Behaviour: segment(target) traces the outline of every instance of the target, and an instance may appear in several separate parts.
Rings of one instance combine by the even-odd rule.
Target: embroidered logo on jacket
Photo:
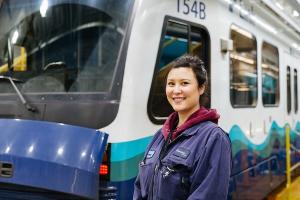
[[[155,153],[155,150],[149,150],[147,156],[146,157],[147,159],[152,158]]]
[[[186,159],[190,153],[190,150],[180,147],[179,148],[175,150],[174,155],[184,159]]]

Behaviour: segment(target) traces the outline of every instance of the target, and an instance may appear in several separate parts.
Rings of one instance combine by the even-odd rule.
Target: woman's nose
[[[176,93],[181,93],[182,91],[181,86],[179,85],[175,85],[173,92]]]

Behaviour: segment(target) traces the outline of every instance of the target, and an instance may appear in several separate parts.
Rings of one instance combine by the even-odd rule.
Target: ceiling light
[[[231,0],[224,0],[226,3],[231,4],[232,3]],[[299,0],[299,1],[300,1],[300,0]]]
[[[278,2],[276,2],[275,5],[281,10],[283,10],[284,9],[282,5]]]
[[[252,65],[255,63],[253,59],[244,57],[243,56],[239,56],[238,54],[233,53],[229,55],[231,56],[230,57],[236,60],[238,60],[246,63]]]
[[[298,17],[299,15],[299,13],[295,10],[293,10],[293,14],[292,12],[293,17]]]
[[[253,38],[252,34],[244,30],[233,24],[231,27],[231,29],[247,37],[251,39]]]
[[[300,47],[297,43],[293,43],[292,46],[299,51],[300,51]]]

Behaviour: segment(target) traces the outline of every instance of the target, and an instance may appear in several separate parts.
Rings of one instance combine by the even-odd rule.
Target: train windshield
[[[11,77],[17,87],[27,100],[34,104],[43,102],[44,106],[51,101],[75,102],[92,101],[110,101],[118,102],[120,94],[121,76],[120,62],[129,20],[133,3],[132,0],[115,1],[105,0],[96,1],[92,0],[2,0],[0,5],[0,100],[15,101],[16,91],[6,77]]]

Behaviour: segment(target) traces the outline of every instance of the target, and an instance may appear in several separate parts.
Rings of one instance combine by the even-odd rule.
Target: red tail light
[[[108,165],[107,164],[103,164],[100,166],[99,173],[101,175],[108,175]]]
[[[111,147],[110,149],[111,144],[110,143],[108,144],[103,156],[102,162],[99,169],[100,180],[103,181],[107,180],[108,181],[110,177],[110,154],[111,150],[110,152]]]

